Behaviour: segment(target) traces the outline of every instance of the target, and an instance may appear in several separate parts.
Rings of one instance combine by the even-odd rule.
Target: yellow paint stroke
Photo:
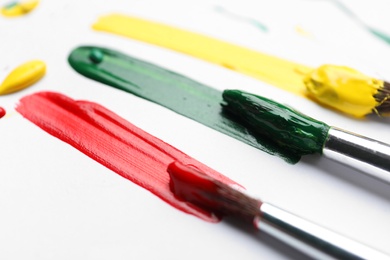
[[[4,16],[9,17],[14,17],[24,15],[30,12],[35,9],[38,5],[40,1],[38,0],[32,0],[28,1],[20,2],[16,2],[9,4],[5,5],[1,10],[1,14]]]
[[[118,14],[111,14],[99,18],[93,26],[95,30],[109,32],[170,49],[201,59],[253,77],[285,90],[310,99],[356,117],[360,117],[375,111],[377,105],[381,105],[381,101],[376,101],[373,96],[383,88],[383,82],[365,76],[359,72],[346,67],[329,65],[317,69],[269,55],[206,36],[150,21]],[[359,91],[354,88],[357,83]]]
[[[311,68],[301,65],[252,50],[209,37],[179,29],[165,25],[140,19],[117,14],[101,17],[93,26],[94,29],[113,33],[178,51],[225,67],[259,79],[283,89],[303,95],[304,86],[302,79],[302,73],[307,73]]]
[[[0,86],[0,95],[4,95],[16,92],[24,89],[30,86],[42,78],[45,74],[46,70],[46,66],[44,62],[37,60],[33,60],[35,61],[30,61],[23,64],[14,69],[5,79]]]

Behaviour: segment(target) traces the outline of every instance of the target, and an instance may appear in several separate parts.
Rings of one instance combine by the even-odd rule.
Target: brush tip
[[[264,97],[239,90],[224,90],[222,96],[225,103],[222,103],[223,111],[230,115],[232,119],[248,129],[249,132],[256,137],[268,138],[275,142],[280,148],[293,153],[298,156],[316,153],[322,153],[322,149],[330,127],[323,122],[316,120],[289,107]]]
[[[173,193],[178,197],[201,208],[211,211],[217,215],[226,216],[231,216],[236,217],[251,223],[259,216],[260,212],[261,201],[251,198],[230,186],[223,183],[207,175],[194,167],[190,165],[185,165],[179,162],[173,162],[168,166],[167,170],[170,175],[170,187]]]
[[[378,102],[378,105],[373,109],[376,114],[380,116],[390,116],[390,83],[385,81],[384,80],[383,86],[378,92],[376,95],[374,95],[375,100]]]
[[[178,197],[184,200],[207,208],[212,207],[212,202],[202,195],[205,193],[215,194],[217,186],[213,179],[202,172],[196,169],[195,166],[189,165],[185,165],[179,162],[175,161],[168,165],[167,171],[170,176],[170,188],[173,193]]]

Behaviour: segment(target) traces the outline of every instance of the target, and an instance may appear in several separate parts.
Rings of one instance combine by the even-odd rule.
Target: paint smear
[[[6,110],[4,108],[0,107],[0,118],[4,117],[6,113]]]
[[[296,63],[225,42],[205,36],[158,23],[118,14],[112,14],[100,18],[93,26],[94,29],[112,33],[164,47],[202,59],[225,67],[232,70],[248,75],[266,82],[282,89],[317,102],[327,108],[331,108],[356,117],[362,117],[367,114],[388,109],[387,94],[378,93],[383,90],[383,81],[373,79],[379,82],[381,86],[374,90],[374,96],[380,95],[379,99],[375,98],[375,104],[364,114],[349,107],[360,106],[363,100],[373,99],[372,95],[360,97],[356,100],[342,96],[336,98],[332,95],[326,95],[326,93],[320,93],[321,97],[312,98],[314,94],[320,92],[313,91],[311,83],[317,86],[315,80],[310,77],[322,68],[312,68]],[[342,66],[326,65],[334,71],[332,78],[332,84],[326,87],[331,89],[342,87],[345,80],[351,82],[360,80],[360,73],[344,73]],[[348,84],[347,93],[355,92],[354,84]],[[370,84],[365,84],[363,88],[371,88]],[[389,115],[388,110],[384,112],[379,115]]]
[[[270,84],[305,97],[305,87],[302,79],[303,75],[312,70],[312,68],[269,55],[203,35],[191,32],[154,22],[118,14],[112,14],[103,16],[93,25],[94,29],[128,37],[134,39],[167,48],[199,58],[225,67],[232,70],[248,75],[266,82]]]
[[[382,31],[380,31],[377,29],[367,26],[366,25],[366,29],[373,35],[380,39],[386,43],[390,45],[390,35],[387,34]]]
[[[165,107],[175,112],[259,149],[273,155],[277,155],[290,163],[296,163],[300,157],[286,150],[267,138],[262,138],[254,134],[242,125],[222,112],[222,92],[181,75],[149,63],[134,58],[113,50],[98,47],[84,46],[73,50],[68,59],[70,64],[76,71],[85,76],[137,96]]]
[[[118,174],[151,192],[174,207],[182,211],[196,216],[209,222],[216,222],[220,219],[209,212],[193,206],[176,198],[169,188],[169,175],[167,171],[168,165],[174,161],[178,161],[184,164],[192,165],[226,184],[236,184],[231,180],[166,143],[140,129],[111,111],[96,103],[85,101],[74,100],[62,94],[53,92],[38,92],[21,99],[16,109],[20,113],[27,119],[41,128],[48,133],[71,145],[80,151]]]
[[[46,66],[44,62],[39,60],[35,60],[24,63],[13,70],[4,80],[0,85],[0,95],[4,95],[20,91],[32,85],[41,79],[45,75],[46,71]]]
[[[1,12],[2,15],[8,17],[15,17],[24,15],[29,13],[37,7],[40,1],[38,0],[29,0],[31,1],[13,2],[8,4],[2,7]]]
[[[346,15],[356,22],[357,25],[364,29],[372,35],[377,38],[388,44],[390,44],[390,35],[387,34],[372,27],[368,25],[362,20],[353,12],[345,5],[340,1],[336,0],[327,0],[333,3],[336,7]]]
[[[313,39],[314,37],[311,33],[302,28],[301,26],[297,25],[294,29],[296,33],[303,37],[308,38],[309,38]]]
[[[232,12],[228,10],[221,6],[215,6],[213,10],[229,18],[231,18],[238,21],[242,21],[246,23],[248,23],[252,25],[258,29],[263,32],[268,32],[268,28],[264,24],[259,21],[255,19],[249,18]]]

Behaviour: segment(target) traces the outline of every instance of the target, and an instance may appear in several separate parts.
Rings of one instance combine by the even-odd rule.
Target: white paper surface
[[[366,73],[390,81],[390,46],[372,36],[329,0],[223,1],[109,1],[43,0],[35,11],[26,16],[12,19],[0,17],[0,78],[4,78],[5,68],[33,59],[41,59],[47,63],[47,75],[34,86],[14,94],[0,97],[0,106],[7,110],[7,115],[0,120],[0,259],[290,259],[304,259],[303,255],[261,233],[257,233],[225,222],[211,224],[177,210],[143,189],[104,167],[67,144],[53,137],[23,118],[13,110],[20,97],[42,90],[58,91],[76,99],[82,99],[98,102],[143,129],[245,186],[249,192],[264,200],[390,254],[390,186],[319,156],[306,156],[297,165],[292,165],[152,103],[86,78],[75,72],[67,63],[67,57],[71,50],[81,45],[95,45],[108,47],[173,70],[218,89],[240,89],[263,95],[294,107],[313,117],[332,125],[390,143],[390,119],[370,117],[365,120],[356,120],[326,109],[308,100],[300,98],[259,81],[212,64],[168,50],[121,37],[91,30],[91,25],[101,15],[118,12],[150,19],[205,34],[312,66],[328,63],[352,66]],[[367,24],[390,34],[389,2],[384,0],[366,1],[342,1]],[[243,19],[234,19],[215,11],[216,5],[242,16],[256,19],[268,26],[269,32],[264,33]],[[298,25],[314,37],[302,37],[294,30]]]

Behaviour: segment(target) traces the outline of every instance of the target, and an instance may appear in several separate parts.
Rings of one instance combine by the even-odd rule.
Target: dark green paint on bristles
[[[232,115],[236,120],[245,126],[258,136],[268,137],[276,142],[283,147],[290,150],[300,156],[308,154],[318,153],[322,153],[322,149],[330,127],[326,124],[309,117],[298,112],[293,109],[266,98],[237,90],[224,90],[223,95],[224,103],[222,103],[225,112]]]
[[[113,87],[160,105],[177,113],[261,150],[273,155],[279,156],[289,163],[296,163],[301,157],[279,145],[266,137],[255,135],[243,125],[237,122],[228,115],[222,112],[222,91],[215,89],[184,76],[163,68],[110,49],[93,46],[84,46],[74,49],[71,53],[68,58],[69,63],[76,71],[85,76]],[[156,120],[153,115],[149,115],[145,120]],[[189,141],[197,141],[191,139],[191,128],[188,132]],[[174,132],[175,130],[175,125],[168,125]],[[101,87],[92,83],[91,87]]]

